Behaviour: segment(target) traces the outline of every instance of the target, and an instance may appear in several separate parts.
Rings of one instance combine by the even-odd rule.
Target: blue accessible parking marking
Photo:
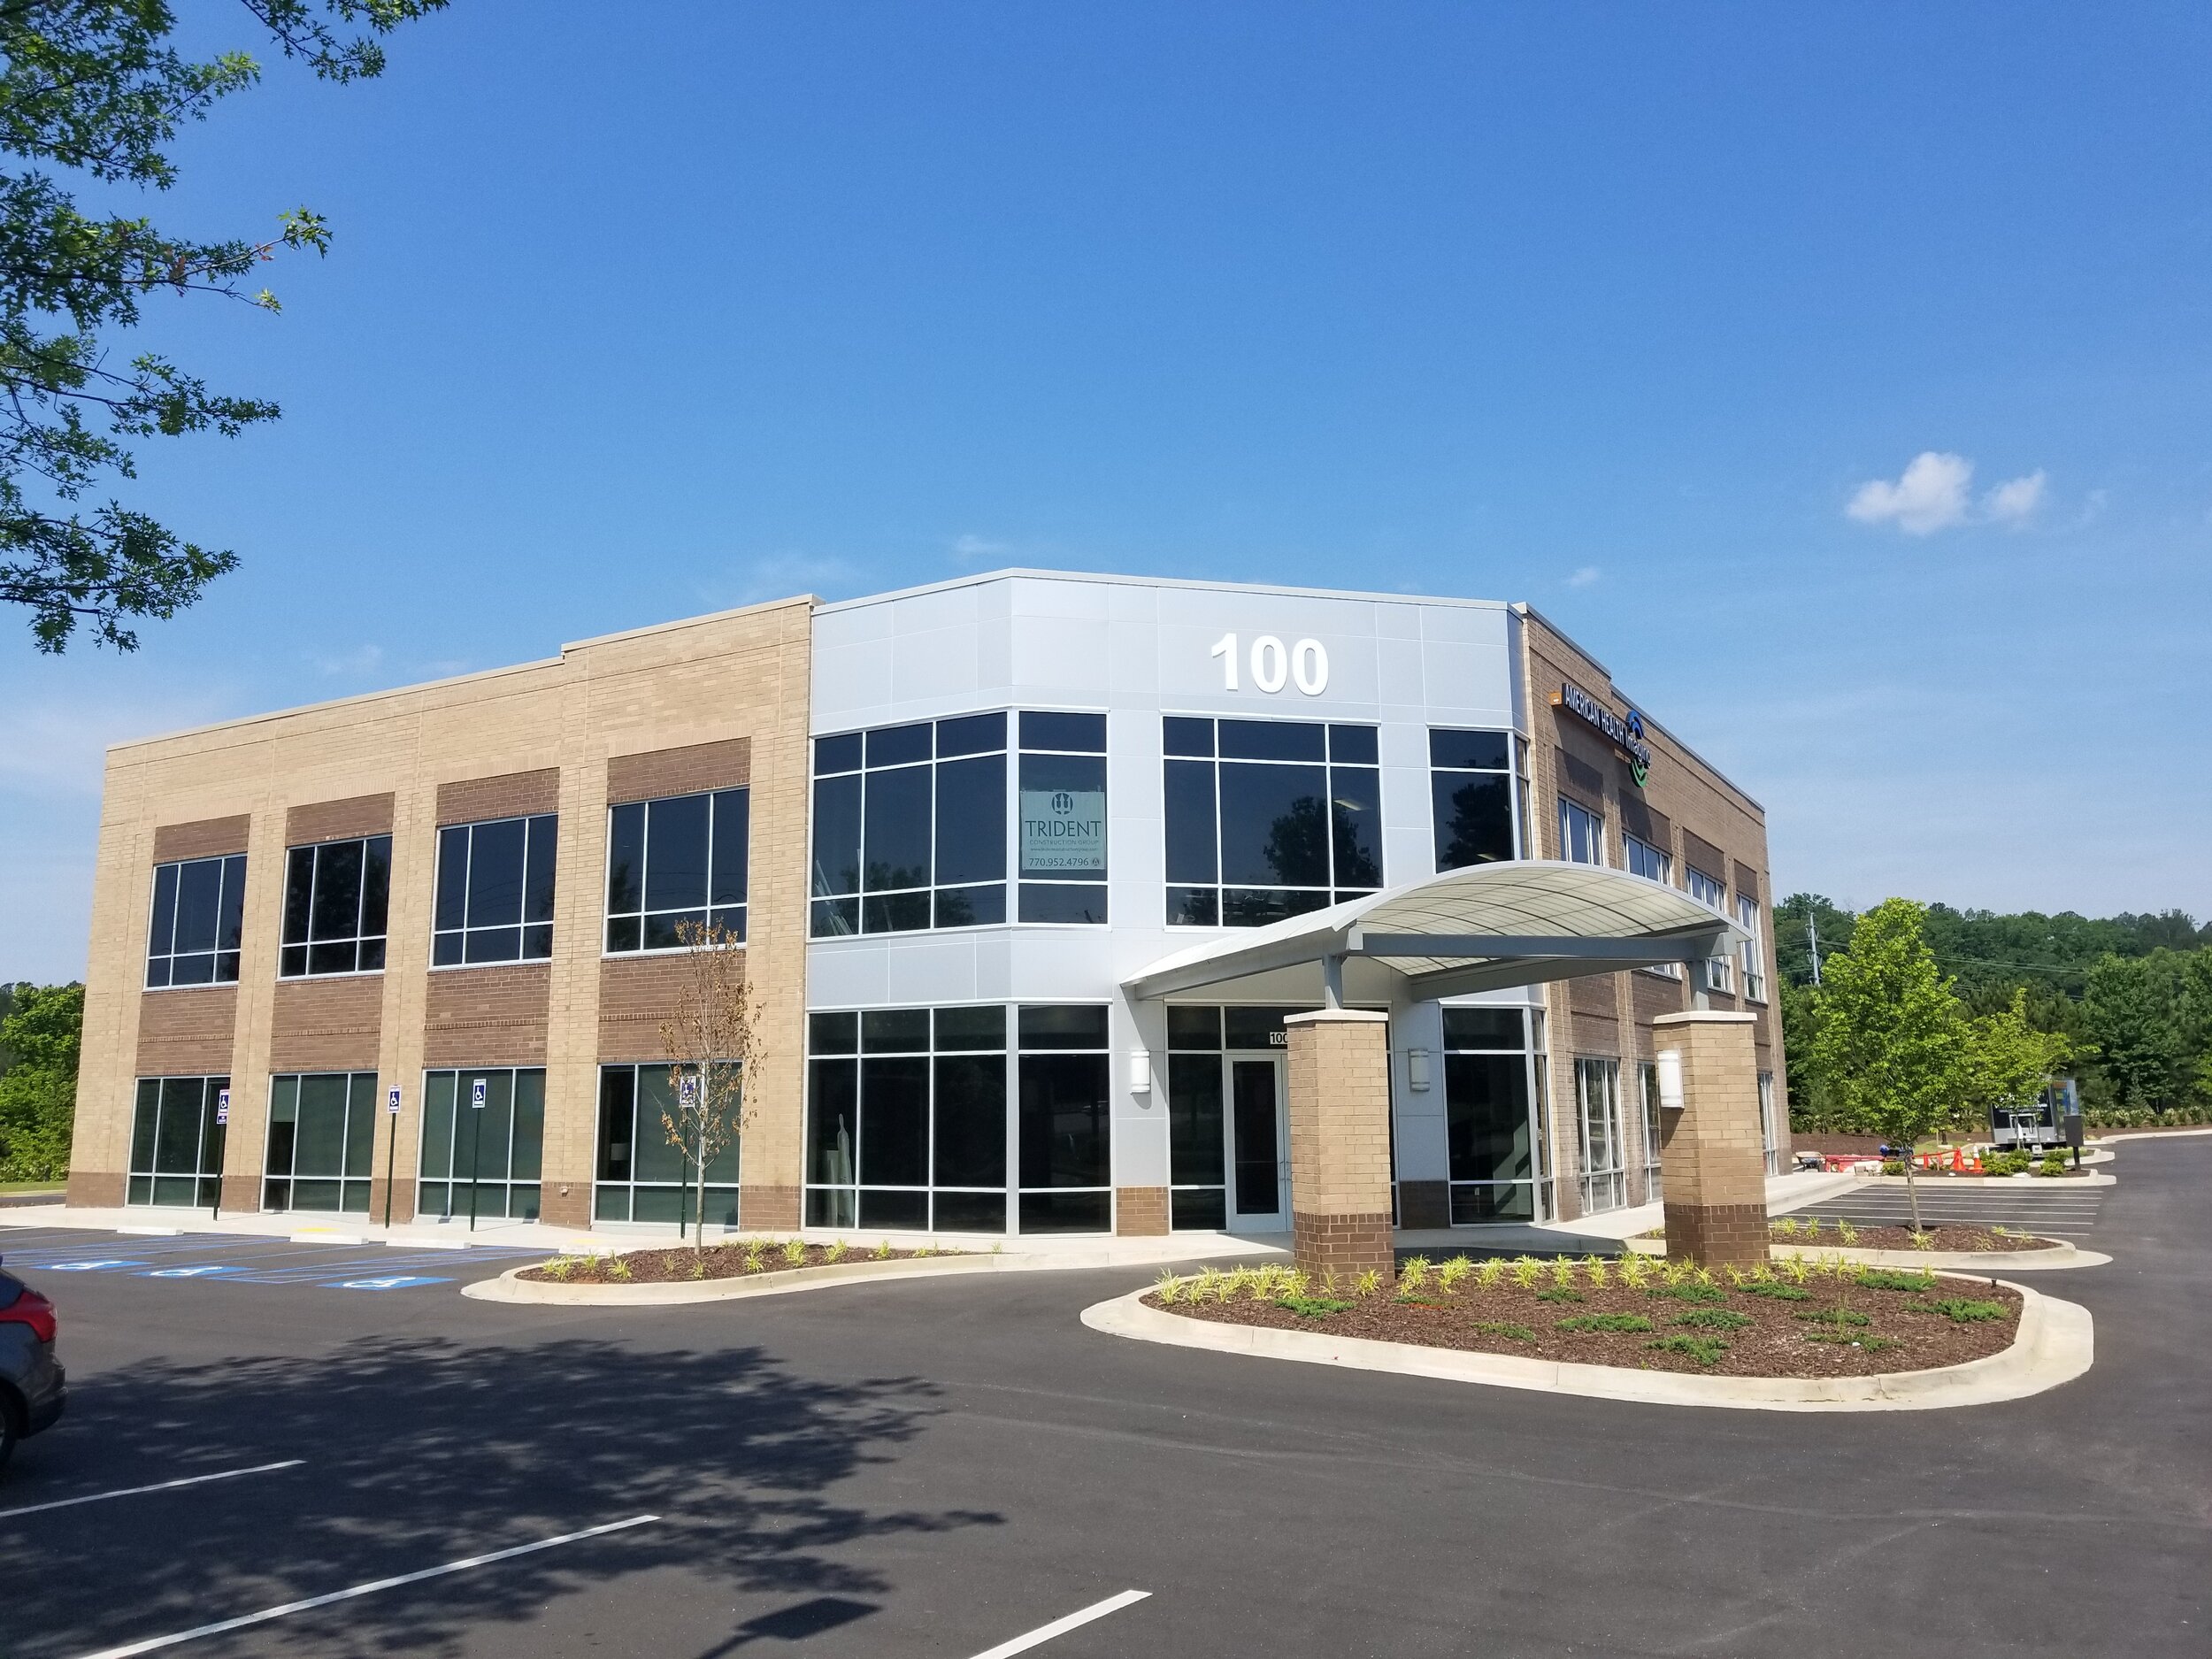
[[[452,1269],[466,1261],[471,1266],[543,1256],[543,1248],[477,1243],[461,1257],[449,1249],[374,1248],[364,1250],[359,1245],[303,1244],[259,1235],[203,1234],[151,1240],[132,1240],[129,1257],[96,1256],[85,1249],[88,1240],[27,1231],[15,1239],[0,1231],[0,1248],[9,1266],[35,1272],[126,1272],[144,1279],[204,1279],[234,1285],[299,1286],[318,1289],[396,1290],[457,1283]]]
[[[446,1278],[402,1275],[364,1279],[334,1282],[327,1287],[349,1290],[386,1291],[426,1285],[450,1283],[451,1279]]]
[[[138,1276],[154,1279],[193,1278],[228,1274],[238,1271],[234,1264],[198,1264],[157,1269],[142,1272]]]
[[[53,1271],[96,1271],[144,1267],[148,1263],[142,1260],[104,1259],[84,1259],[43,1263],[43,1270]]]

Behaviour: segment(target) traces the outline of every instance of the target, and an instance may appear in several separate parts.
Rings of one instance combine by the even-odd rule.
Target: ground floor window
[[[809,1019],[806,1221],[811,1226],[995,1233],[1103,1232],[1111,1225],[1107,1009],[1099,1005],[991,1005],[815,1013]]]
[[[1621,1208],[1626,1202],[1618,1081],[1619,1063],[1617,1059],[1584,1056],[1575,1060],[1582,1171],[1581,1194],[1584,1214]]]
[[[1769,1176],[1781,1173],[1779,1141],[1775,1101],[1774,1077],[1771,1071],[1763,1071],[1757,1073],[1758,1097],[1765,1169]]]
[[[593,1214],[596,1221],[674,1224],[687,1227],[697,1216],[698,1173],[676,1139],[681,1126],[676,1094],[678,1070],[665,1064],[605,1064],[600,1068],[600,1103]],[[740,1146],[735,1136],[706,1164],[703,1211],[709,1225],[733,1227],[738,1222]]]
[[[370,1180],[374,1156],[376,1073],[364,1072],[278,1075],[272,1078],[262,1208],[271,1211],[302,1210],[366,1213],[370,1206]]]
[[[1285,1167],[1288,1148],[1284,1118],[1286,1015],[1293,1010],[1263,1007],[1173,1006],[1168,1009],[1168,1087],[1171,1226],[1177,1229],[1280,1228],[1286,1221]]]
[[[1662,1202],[1663,1192],[1661,1163],[1660,1098],[1657,1064],[1647,1060],[1638,1066],[1643,1144],[1643,1199],[1645,1202]]]
[[[418,1214],[446,1217],[535,1219],[539,1217],[546,1077],[542,1068],[482,1068],[434,1071],[426,1073]]]
[[[228,1077],[169,1077],[138,1079],[126,1191],[127,1202],[134,1205],[213,1206],[219,1202],[225,1129],[217,1120],[219,1103],[228,1087]]]
[[[1536,1132],[1532,1106],[1532,1075],[1525,1011],[1517,1009],[1448,1007],[1443,1010],[1445,1087],[1451,1222],[1454,1225],[1492,1221],[1537,1220]]]

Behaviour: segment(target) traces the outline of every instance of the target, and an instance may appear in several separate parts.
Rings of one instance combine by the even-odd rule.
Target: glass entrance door
[[[1233,1179],[1233,1225],[1256,1228],[1281,1227],[1287,1224],[1284,1197],[1284,1163],[1286,1151],[1282,1118],[1283,1063],[1274,1058],[1233,1058],[1229,1060]]]

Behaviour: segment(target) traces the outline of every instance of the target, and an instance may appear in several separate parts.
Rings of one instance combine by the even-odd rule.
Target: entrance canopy
[[[1469,867],[1201,944],[1158,959],[1122,981],[1132,998],[1166,998],[1229,988],[1251,1000],[1385,1004],[1453,995],[1724,955],[1745,937],[1732,923],[1686,895],[1657,881],[1597,865],[1544,861],[1512,861]]]

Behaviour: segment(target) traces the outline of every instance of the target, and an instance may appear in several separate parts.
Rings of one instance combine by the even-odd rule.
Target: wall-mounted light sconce
[[[1408,1079],[1409,1089],[1414,1092],[1426,1092],[1432,1087],[1431,1052],[1425,1048],[1411,1048],[1407,1051]]]
[[[1685,1100],[1681,1052],[1675,1048],[1658,1052],[1656,1062],[1660,1108],[1663,1110],[1679,1111],[1685,1109]]]
[[[1131,1051],[1128,1056],[1128,1089],[1133,1094],[1148,1094],[1152,1087],[1152,1072],[1148,1051],[1140,1049]]]

